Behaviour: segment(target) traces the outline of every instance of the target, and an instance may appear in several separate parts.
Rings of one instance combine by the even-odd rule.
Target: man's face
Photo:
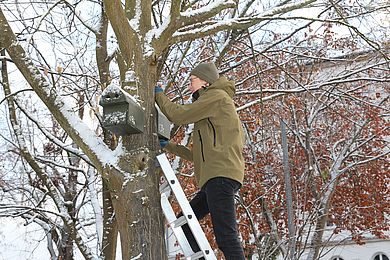
[[[188,88],[191,92],[192,93],[196,92],[198,90],[203,86],[207,86],[207,82],[193,75],[191,75],[190,78],[190,83]]]

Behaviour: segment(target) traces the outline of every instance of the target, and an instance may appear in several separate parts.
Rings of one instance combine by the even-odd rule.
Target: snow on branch
[[[303,92],[308,91],[318,90],[326,86],[337,84],[341,84],[346,83],[360,81],[385,82],[389,82],[390,80],[387,78],[362,77],[348,78],[366,70],[383,65],[387,64],[390,62],[385,60],[385,61],[379,63],[371,64],[367,66],[333,78],[321,82],[309,84],[304,86],[303,85],[292,89],[274,90],[269,89],[265,89],[265,93],[275,93],[275,94],[254,100],[243,105],[237,108],[237,111],[239,111],[268,100],[270,100],[282,96],[286,94],[299,93]],[[237,93],[241,95],[246,94],[257,94],[261,93],[261,90],[252,90],[254,91],[239,92]]]
[[[17,67],[31,87],[45,104],[50,111],[61,126],[69,135],[73,140],[83,151],[94,165],[101,172],[106,165],[114,165],[117,161],[117,157],[97,135],[72,111],[73,109],[63,96],[60,96],[33,62],[32,60],[19,43],[0,8],[0,31],[5,32],[0,35],[0,44],[6,48],[8,53]]]
[[[38,120],[22,106],[20,105],[18,100],[17,99],[13,100],[18,107],[40,130],[49,140],[66,151],[75,155],[81,158],[89,164],[92,165],[88,157],[79,150],[74,148],[71,146],[66,144],[48,131],[46,129],[43,125],[39,123],[39,120]]]
[[[213,1],[213,2],[198,9],[192,10],[188,10],[184,12],[181,12],[181,17],[186,18],[188,18],[196,20],[196,21],[211,17],[223,10],[228,8],[232,8],[236,6],[236,1],[230,0],[220,0],[216,1]]]
[[[187,26],[191,26],[203,22],[219,13],[224,10],[229,8],[233,8],[237,5],[236,1],[230,0],[219,0],[213,2],[210,4],[194,10],[188,10],[184,12],[179,12],[179,6],[174,4],[172,5],[170,14],[159,28],[151,30],[147,34],[147,42],[152,46],[153,46],[157,54],[171,44],[176,42],[172,40],[172,35],[178,30]],[[197,35],[193,34],[192,37],[197,38],[203,37],[201,35]],[[182,38],[174,37],[176,41]]]
[[[225,5],[217,5],[218,2],[208,6],[203,7],[197,10],[189,11],[181,13],[181,18],[186,18],[181,23],[179,22],[181,30],[176,30],[169,39],[169,43],[172,44],[176,42],[181,42],[204,37],[224,30],[239,29],[246,29],[263,21],[273,19],[273,16],[284,14],[309,5],[317,1],[315,0],[305,0],[295,3],[287,4],[280,6],[278,6],[259,15],[251,17],[245,17],[208,21],[206,20],[222,10],[235,6],[235,2],[226,1]]]
[[[141,0],[135,0],[135,10],[134,8],[135,13],[133,18],[129,21],[130,26],[132,27],[134,31],[139,32],[140,25],[140,21],[142,13],[141,4]]]
[[[259,18],[266,16],[272,16],[276,15],[283,14],[290,12],[297,9],[302,9],[300,8],[306,7],[311,4],[315,2],[317,2],[317,0],[304,0],[293,3],[287,4],[286,4],[279,6],[277,6],[272,9],[265,12],[258,16],[252,18],[261,17]]]
[[[116,165],[118,158],[107,146],[95,133],[95,132],[90,129],[77,115],[75,115],[71,108],[65,104],[60,107],[60,111],[67,121],[72,129],[67,131],[73,131],[79,136],[79,142],[82,142],[98,159],[103,165]]]
[[[19,123],[15,111],[15,106],[12,98],[8,100],[8,104],[10,112],[10,118],[11,124],[19,146],[20,153],[23,158],[34,171],[45,186],[48,191],[58,210],[62,220],[69,230],[70,234],[75,241],[80,251],[86,259],[95,259],[89,248],[88,248],[75,227],[75,224],[72,217],[70,215],[66,206],[66,203],[61,195],[61,193],[58,189],[54,184],[52,180],[46,173],[42,167],[37,162],[27,146]],[[10,93],[9,83],[5,81],[4,88],[5,93]],[[0,19],[1,17],[1,8],[0,10]],[[9,52],[11,56],[12,56],[12,52]]]
[[[140,50],[140,42],[138,37],[138,33],[133,27],[137,21],[135,20],[131,21],[132,26],[130,24],[128,20],[124,9],[123,9],[121,1],[117,0],[104,0],[105,11],[109,19],[116,36],[118,40],[118,44],[125,60],[127,62],[131,61],[134,50]]]
[[[55,216],[62,217],[62,215],[55,211],[42,208],[35,206],[34,207],[30,206],[14,204],[10,204],[4,203],[6,204],[1,203],[0,206],[0,217],[7,217],[14,214],[20,214],[21,210],[22,211],[42,212],[54,215]]]
[[[242,22],[234,18],[230,19],[227,19],[219,21],[210,21],[204,24],[208,24],[197,28],[192,28],[189,30],[185,30],[175,32],[172,36],[171,42],[180,42],[189,40],[199,38],[216,33],[223,30],[232,29],[245,29],[249,27],[246,21]]]
[[[330,179],[328,185],[324,189],[324,195],[321,200],[323,204],[327,204],[331,198],[337,184],[336,180],[338,179],[340,175],[349,169],[356,166],[384,157],[389,154],[389,150],[386,150],[382,153],[376,156],[371,157],[367,159],[354,162],[347,165],[343,167],[343,164],[346,160],[351,154],[352,146],[357,143],[355,142],[361,134],[364,129],[371,120],[367,119],[360,124],[356,124],[356,128],[348,138],[344,138],[339,140],[335,142],[332,148],[331,156],[333,163],[329,170],[330,175]],[[368,138],[369,141],[371,138]]]
[[[104,96],[108,99],[117,97],[123,95],[126,97],[127,97],[133,101],[138,105],[141,107],[141,100],[138,99],[138,96],[135,96],[131,95],[125,91],[120,87],[118,83],[116,83],[113,81],[110,85],[106,87],[102,94],[102,96]],[[131,81],[133,79],[129,77],[125,79]],[[126,76],[128,76],[131,74],[127,73]]]

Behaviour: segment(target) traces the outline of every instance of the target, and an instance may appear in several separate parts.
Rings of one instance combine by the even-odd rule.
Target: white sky
[[[46,247],[46,238],[44,233],[40,226],[34,223],[24,226],[25,222],[17,218],[0,218],[0,260],[37,260],[50,259],[49,253]]]

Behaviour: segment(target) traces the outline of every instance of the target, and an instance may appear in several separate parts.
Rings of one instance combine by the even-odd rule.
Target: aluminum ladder
[[[189,203],[169,161],[164,153],[157,156],[157,159],[165,177],[166,181],[160,186],[161,200],[161,206],[166,219],[171,228],[184,255],[181,259],[189,260],[198,259],[202,257],[207,260],[215,260],[217,259],[200,225]],[[182,229],[182,226],[187,223],[198,244],[200,251],[194,253]],[[183,216],[177,218],[172,208],[169,198],[170,192],[173,192],[182,211]]]

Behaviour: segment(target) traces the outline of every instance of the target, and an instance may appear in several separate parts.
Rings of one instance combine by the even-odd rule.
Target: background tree
[[[86,243],[86,236],[76,227],[82,223],[69,202],[82,187],[78,186],[60,195],[52,179],[59,166],[50,161],[36,158],[42,149],[26,149],[22,141],[16,146],[24,161],[46,188],[63,224],[68,229],[64,232],[88,260],[100,255],[111,260],[115,254],[116,234],[120,233],[123,258],[165,259],[163,226],[158,191],[159,176],[155,172],[154,158],[158,148],[155,134],[153,87],[159,79],[166,83],[166,92],[180,102],[187,102],[183,97],[189,70],[200,61],[214,59],[225,75],[235,78],[238,87],[237,106],[247,132],[247,176],[240,198],[240,224],[248,255],[255,249],[266,259],[280,252],[286,256],[286,219],[280,144],[280,115],[287,122],[293,185],[298,254],[310,243],[312,250],[308,259],[316,259],[320,251],[323,231],[328,217],[339,227],[356,231],[356,221],[347,222],[344,212],[331,206],[338,205],[337,186],[353,171],[377,164],[374,176],[384,177],[380,183],[386,185],[386,177],[381,171],[386,152],[385,145],[388,92],[381,90],[378,99],[367,101],[369,84],[376,81],[378,89],[388,81],[388,61],[384,29],[389,25],[378,23],[388,6],[387,2],[282,1],[278,2],[250,1],[172,1],[143,1],[65,2],[61,1],[24,4],[3,1],[0,6],[0,49],[4,49],[28,83],[28,87],[43,103],[53,117],[57,130],[51,129],[45,136],[64,136],[62,142],[50,137],[47,146],[60,149],[55,160],[62,160],[65,152],[74,154],[68,158],[66,178],[75,181],[83,172],[76,167],[92,166],[102,178],[103,218],[101,225],[96,224],[98,230],[105,228],[97,254]],[[143,134],[119,138],[93,124],[89,128],[85,121],[100,119],[96,99],[109,84],[120,85],[141,102],[145,112],[146,126]],[[11,85],[15,90],[5,93],[10,108],[15,101],[11,97],[28,98]],[[138,89],[126,88],[126,75],[136,74]],[[352,51],[362,51],[372,63],[358,62],[363,55],[338,55]],[[375,223],[377,235],[386,227],[386,215]],[[351,118],[350,109],[362,108],[363,118]],[[189,142],[184,127],[175,138]],[[372,203],[389,195],[385,191],[373,197]],[[349,29],[348,37],[342,38],[335,31]],[[188,172],[189,166],[179,162],[178,171]],[[369,25],[365,32],[356,26],[357,22]],[[304,242],[307,232],[314,229],[314,235]],[[188,184],[188,193],[193,192],[194,184]],[[355,62],[353,68],[343,64],[349,61]],[[50,165],[51,172],[42,171],[45,165]],[[4,91],[7,84],[3,73],[2,79]],[[94,181],[85,181],[84,186],[92,185]],[[43,134],[46,129],[35,124]],[[109,22],[115,35],[110,35]],[[31,148],[35,141],[27,140]],[[357,188],[351,185],[350,194]]]

